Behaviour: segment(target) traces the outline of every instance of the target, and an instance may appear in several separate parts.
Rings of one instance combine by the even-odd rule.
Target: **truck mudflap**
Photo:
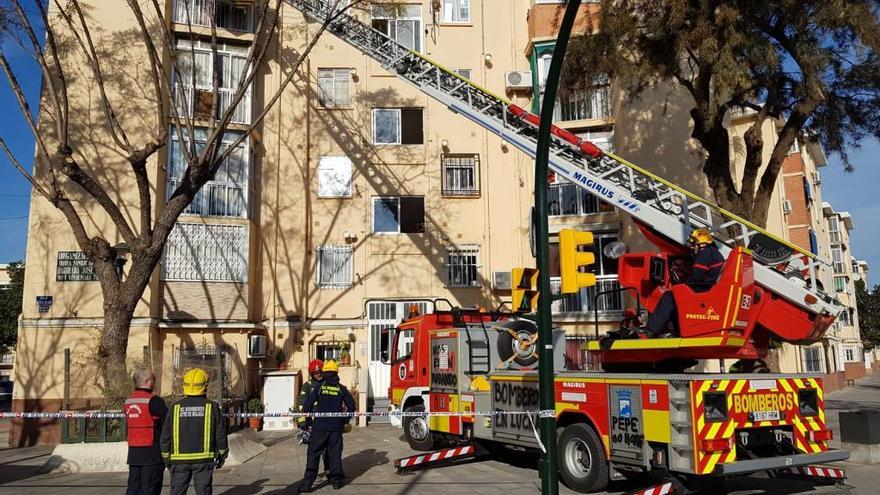
[[[850,456],[849,452],[841,450],[830,450],[819,453],[801,454],[753,459],[715,465],[715,474],[724,475],[742,475],[766,471],[783,470],[788,468],[846,460]]]

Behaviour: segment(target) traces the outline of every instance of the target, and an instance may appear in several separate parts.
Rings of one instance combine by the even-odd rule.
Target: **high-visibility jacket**
[[[228,448],[225,424],[219,405],[203,396],[186,397],[172,406],[164,422],[160,443],[163,460],[171,464],[183,464],[212,462],[216,458],[225,457],[228,453]]]
[[[124,409],[126,417],[127,439],[129,447],[150,447],[154,445],[156,423],[160,418],[152,414],[150,410],[150,402],[154,395],[150,391],[143,389],[136,389],[128,399],[124,402]]]

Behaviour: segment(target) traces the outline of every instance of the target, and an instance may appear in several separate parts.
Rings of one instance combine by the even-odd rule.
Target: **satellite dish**
[[[610,259],[617,259],[628,251],[628,245],[621,241],[615,241],[605,246],[603,250],[604,256]]]

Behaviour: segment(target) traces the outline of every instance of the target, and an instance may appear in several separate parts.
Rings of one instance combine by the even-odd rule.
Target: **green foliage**
[[[857,305],[859,317],[859,325],[861,338],[867,347],[874,347],[880,344],[880,286],[875,285],[871,291],[868,290],[864,280],[859,280],[855,282]]]
[[[253,413],[259,413],[263,412],[264,408],[263,404],[259,398],[254,397],[249,400],[247,404],[247,408],[248,412]]]
[[[22,307],[24,272],[25,269],[21,262],[13,262],[8,265],[8,272],[10,279],[10,287],[4,290],[0,291],[0,351],[5,348],[14,346],[17,340],[18,318],[21,313]]]
[[[804,132],[819,139],[826,150],[840,154],[848,167],[847,154],[866,136],[880,136],[880,55],[880,24],[876,0],[827,1],[813,0],[724,1],[640,0],[602,0],[601,13],[591,19],[590,34],[572,41],[565,78],[567,86],[586,84],[607,73],[631,98],[661,82],[675,86],[691,97],[692,135],[707,152],[702,168],[720,203],[748,216],[758,210],[755,221],[765,222],[767,204],[787,150]],[[741,185],[731,174],[730,139],[724,119],[728,111],[744,108],[755,110],[754,136],[746,136],[746,173]],[[762,157],[763,145],[759,124],[774,118],[782,118],[778,138],[769,161]]]

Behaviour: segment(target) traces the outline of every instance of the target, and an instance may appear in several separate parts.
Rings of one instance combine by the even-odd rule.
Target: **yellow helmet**
[[[704,228],[699,228],[694,230],[693,230],[688,240],[688,244],[696,245],[703,244],[710,244],[714,243],[714,237],[708,229]]]
[[[325,361],[322,370],[324,372],[337,372],[339,371],[339,367],[338,363],[334,360],[327,360],[329,361]]]
[[[209,378],[207,373],[202,368],[193,368],[186,372],[183,379],[183,391],[185,396],[199,396],[205,394]]]

